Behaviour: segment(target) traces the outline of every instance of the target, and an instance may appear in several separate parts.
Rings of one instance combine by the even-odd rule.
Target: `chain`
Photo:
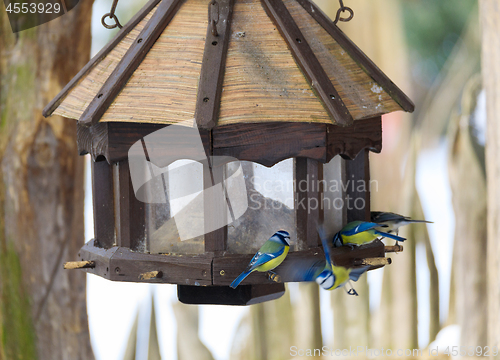
[[[119,0],[113,0],[112,6],[110,12],[103,15],[101,22],[104,27],[108,29],[112,29],[117,27],[121,29],[122,27],[115,13],[118,1]],[[114,20],[116,22],[112,25],[108,25],[104,20],[108,17]]]
[[[354,14],[353,10],[351,8],[344,6],[343,1],[344,0],[339,0],[340,6],[340,7],[337,12],[336,15],[334,22],[334,24],[337,24],[338,21],[347,22],[351,20],[353,18]],[[341,13],[346,11],[349,13],[349,17],[345,18],[343,18],[341,17]]]
[[[219,5],[216,0],[211,0],[209,4],[208,15],[208,19],[209,23],[211,26],[211,32],[213,36],[218,37],[217,26],[219,19]],[[215,12],[214,16],[212,15],[212,11]]]

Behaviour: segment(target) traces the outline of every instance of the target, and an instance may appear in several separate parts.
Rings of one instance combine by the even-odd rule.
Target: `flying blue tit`
[[[367,271],[370,266],[363,267],[354,269],[350,268],[348,269],[341,266],[335,266],[332,262],[326,234],[323,228],[318,226],[318,230],[322,243],[326,260],[326,264],[324,270],[317,276],[315,281],[325,290],[333,290],[343,286],[351,280],[356,282],[362,274]],[[351,284],[351,288],[347,293],[351,295],[358,295]]]
[[[381,225],[373,222],[353,221],[344,226],[338,233],[336,233],[333,238],[333,247],[339,247],[345,245],[352,246],[350,247],[366,244],[371,242],[378,238],[385,237],[393,239],[397,241],[404,241],[407,239],[379,230],[381,227],[385,229],[386,225]]]
[[[411,223],[432,223],[431,221],[421,220],[412,220],[411,218],[401,215],[390,212],[385,212],[371,211],[371,222],[386,226],[382,230],[388,232],[394,232],[398,235],[399,228],[403,226],[407,225]],[[383,228],[380,226],[379,231]]]
[[[254,256],[247,267],[245,271],[240,274],[229,286],[234,289],[249,275],[254,271],[265,272],[272,270],[282,263],[289,251],[290,239],[289,233],[283,230],[277,232],[266,241]]]

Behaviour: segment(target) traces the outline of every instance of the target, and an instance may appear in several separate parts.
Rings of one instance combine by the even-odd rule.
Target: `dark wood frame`
[[[125,281],[179,284],[179,298],[186,303],[210,303],[242,305],[273,299],[283,295],[282,282],[294,281],[288,270],[298,261],[317,262],[325,257],[317,233],[316,224],[322,221],[323,212],[319,209],[310,212],[296,207],[296,222],[298,242],[298,251],[291,252],[276,271],[281,276],[279,285],[262,273],[253,273],[244,282],[239,290],[227,290],[226,286],[244,269],[251,258],[252,254],[229,254],[225,252],[227,245],[227,226],[205,235],[205,253],[200,255],[156,255],[147,253],[148,245],[141,243],[146,237],[146,218],[144,206],[134,195],[129,173],[128,161],[124,159],[130,146],[152,132],[164,128],[160,125],[115,123],[103,123],[89,128],[79,128],[78,143],[81,153],[94,152],[93,177],[94,206],[96,230],[95,238],[81,249],[79,256],[82,261],[92,261],[95,266],[84,270],[114,281]],[[210,131],[199,130],[208,155],[241,155],[244,159],[271,166],[285,158],[294,158],[294,174],[296,182],[309,176],[321,181],[323,176],[322,163],[328,162],[335,155],[342,155],[345,159],[345,179],[369,182],[369,150],[379,150],[381,145],[381,118],[355,121],[356,129],[371,129],[366,131],[320,124],[254,124],[217,127]],[[349,267],[356,266],[365,258],[384,258],[386,250],[380,240],[354,250],[345,248],[333,249],[333,256],[336,264]],[[369,220],[369,191],[363,192],[348,187],[345,197],[363,198],[365,209],[346,209],[346,220]],[[296,201],[322,198],[322,189],[299,189],[295,191]],[[221,177],[220,171],[210,168],[210,179],[204,180],[209,187]],[[283,143],[274,141],[277,133],[282,133],[289,145],[284,153],[282,147]],[[291,131],[285,132],[286,125],[290,126]],[[200,300],[201,293],[206,300]],[[154,272],[155,276],[145,276]],[[218,291],[221,286],[226,289]]]
[[[293,157],[303,157],[326,163],[330,161],[334,156],[339,155],[347,159],[354,159],[361,150],[368,149],[373,152],[379,153],[382,148],[382,125],[380,117],[354,121],[353,126],[345,127],[326,124],[285,122],[237,124],[216,127],[211,130],[200,130],[200,134],[208,155],[225,156],[231,156],[241,160],[251,161],[270,167],[285,159]],[[105,157],[109,164],[127,160],[129,148],[142,138],[169,125],[159,124],[146,124],[119,122],[99,123],[89,128],[78,124],[77,142],[80,155],[89,153],[94,160],[101,156]]]

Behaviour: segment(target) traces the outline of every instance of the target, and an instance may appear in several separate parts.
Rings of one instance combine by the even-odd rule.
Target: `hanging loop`
[[[336,14],[335,20],[333,21],[335,25],[336,25],[338,21],[347,22],[351,20],[354,16],[354,11],[349,7],[344,6],[343,1],[344,0],[339,0],[340,6]],[[348,12],[349,14],[350,15],[346,18],[342,18],[341,15],[342,12]]]
[[[118,1],[119,0],[113,0],[112,6],[110,12],[103,15],[102,19],[101,17],[101,22],[104,27],[108,29],[113,29],[117,27],[121,29],[123,27],[122,26],[117,17],[115,13]],[[114,24],[108,25],[105,20],[109,18],[114,20]]]
[[[218,37],[217,26],[219,19],[219,5],[217,1],[216,0],[212,0],[209,4],[208,15],[208,20],[211,27],[211,32],[213,36]]]

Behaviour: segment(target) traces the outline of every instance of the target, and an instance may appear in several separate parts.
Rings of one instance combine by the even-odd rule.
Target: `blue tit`
[[[315,281],[325,290],[333,290],[344,286],[349,280],[357,281],[362,274],[367,271],[370,266],[363,267],[354,269],[350,268],[348,269],[341,266],[335,266],[332,261],[325,231],[322,227],[318,227],[318,230],[322,243],[326,260],[326,263],[323,271],[316,277]],[[348,294],[357,296],[357,293],[351,285],[351,290],[348,291]]]
[[[393,239],[397,241],[404,241],[407,239],[379,230],[380,227],[385,227],[385,225],[381,225],[373,222],[353,221],[344,226],[339,232],[334,235],[333,242],[333,247],[339,247],[344,245],[353,246],[357,246],[369,243],[378,238],[385,237]]]
[[[350,268],[348,269],[344,267],[340,266],[332,266],[332,270],[326,269],[320,273],[316,279],[316,281],[323,289],[328,290],[333,290],[344,286],[349,280],[357,281],[362,274],[367,271],[370,266],[366,266],[359,268],[354,269]],[[358,295],[358,294],[351,285],[351,289],[346,292],[350,295]]]
[[[411,218],[401,215],[390,212],[385,212],[371,211],[371,222],[386,226],[382,229],[386,232],[394,232],[397,234],[400,227],[413,223],[432,223],[431,221],[421,220],[412,220]],[[380,226],[379,231],[383,228]]]
[[[247,267],[245,271],[240,274],[229,286],[234,289],[249,275],[254,271],[265,272],[272,270],[282,263],[289,251],[290,239],[289,233],[283,230],[277,232],[266,241],[254,256]]]

